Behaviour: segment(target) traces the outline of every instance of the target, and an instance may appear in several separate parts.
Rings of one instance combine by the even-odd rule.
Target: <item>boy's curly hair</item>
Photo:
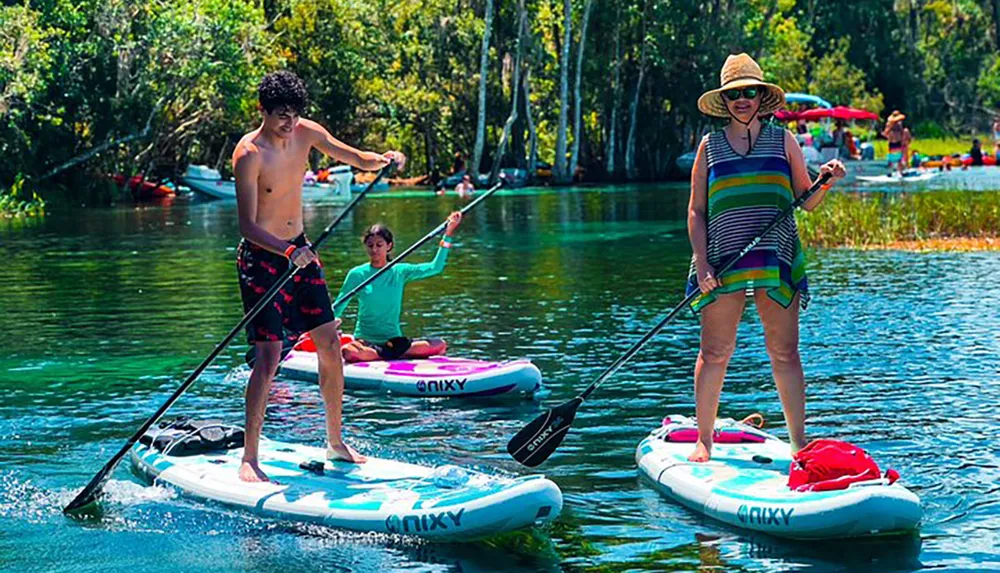
[[[258,100],[260,105],[269,114],[279,108],[287,108],[300,115],[303,113],[308,103],[308,94],[304,82],[292,72],[285,70],[281,70],[265,75],[260,82],[258,88]]]

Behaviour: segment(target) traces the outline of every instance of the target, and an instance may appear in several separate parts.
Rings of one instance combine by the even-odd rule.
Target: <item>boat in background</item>
[[[219,171],[203,165],[189,165],[182,176],[181,181],[190,188],[201,195],[214,199],[235,199],[236,195],[235,183],[234,179],[223,179]],[[308,178],[303,182],[302,190],[304,198],[314,200],[318,199],[331,200],[338,202],[345,202],[349,201],[352,188],[351,182],[354,176],[349,166],[343,165],[329,169],[328,182],[319,182],[312,178]]]
[[[129,177],[123,174],[117,173],[109,177],[120,187],[128,189],[135,201],[147,201],[166,198],[170,198],[176,196],[176,190],[172,183],[163,180],[155,181],[146,179],[141,175],[136,175]]]

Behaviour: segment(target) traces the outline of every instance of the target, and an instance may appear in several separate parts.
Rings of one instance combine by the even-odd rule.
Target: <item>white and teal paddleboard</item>
[[[738,528],[789,538],[806,539],[822,539],[901,534],[917,529],[922,516],[920,502],[917,496],[898,483],[890,484],[886,478],[857,483],[843,490],[816,492],[796,492],[787,487],[788,475],[792,452],[788,444],[765,432],[730,419],[717,421],[716,431],[745,433],[760,440],[756,442],[713,444],[711,462],[693,463],[687,460],[694,447],[693,443],[668,441],[667,436],[675,430],[691,431],[696,428],[694,419],[672,415],[637,446],[636,457],[639,471],[664,495],[698,512]]]
[[[387,533],[439,539],[471,539],[514,530],[550,521],[560,513],[563,503],[561,491],[554,483],[542,477],[499,478],[453,466],[429,467],[370,457],[365,464],[325,461],[325,449],[262,439],[260,450],[261,467],[276,483],[246,483],[237,479],[243,448],[186,456],[167,455],[149,445],[137,444],[131,449],[131,460],[136,469],[155,484],[172,486],[185,494],[277,518],[313,522],[353,531]]]
[[[941,174],[937,171],[906,171],[902,176],[898,174],[894,174],[867,176],[857,176],[856,179],[862,182],[870,184],[885,183],[894,183],[923,182],[934,178]]]

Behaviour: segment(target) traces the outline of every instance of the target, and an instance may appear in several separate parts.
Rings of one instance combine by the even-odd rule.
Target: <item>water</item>
[[[564,444],[542,468],[565,492],[565,512],[551,527],[470,545],[422,543],[259,518],[140,485],[123,463],[114,476],[101,516],[84,520],[66,518],[59,511],[241,317],[234,265],[237,233],[234,204],[175,201],[172,205],[84,210],[50,214],[44,221],[0,228],[0,247],[4,261],[0,333],[0,568],[19,570],[332,570],[336,571],[689,570],[701,567],[727,571],[977,569],[1000,568],[1000,444],[997,405],[1000,401],[1000,253],[810,252],[812,306],[802,317],[802,351],[809,381],[809,434],[862,443],[922,498],[926,517],[920,535],[894,542],[807,544],[749,535],[700,517],[662,498],[635,475],[634,446],[669,412],[692,414],[691,379],[699,327],[689,315],[672,325],[585,404]],[[572,397],[680,298],[689,252],[685,228],[686,191],[680,186],[526,192],[493,198],[465,219],[445,275],[407,287],[406,332],[446,336],[454,353],[481,358],[530,356],[545,373],[549,404]],[[524,473],[504,452],[505,441],[544,406],[531,400],[435,401],[357,393],[346,398],[348,436],[366,453],[420,462]],[[331,278],[365,259],[358,238],[364,226],[381,219],[393,228],[400,249],[443,220],[458,199],[414,193],[403,198],[369,197],[321,252]],[[783,437],[781,413],[753,306],[745,315],[720,414],[736,418],[758,410]],[[172,411],[240,421],[245,370],[238,368],[244,346],[228,349]],[[278,381],[264,429],[271,437],[319,445],[323,435],[319,392],[308,384]],[[338,207],[317,205],[307,211],[307,226],[315,237]],[[427,261],[431,247],[416,256]]]

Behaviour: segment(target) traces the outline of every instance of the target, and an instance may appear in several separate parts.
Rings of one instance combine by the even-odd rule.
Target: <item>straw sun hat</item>
[[[706,92],[698,99],[698,107],[700,111],[709,116],[724,118],[728,118],[730,115],[722,94],[725,90],[755,86],[761,86],[766,88],[761,95],[761,101],[758,115],[765,115],[773,113],[785,105],[785,95],[783,89],[776,85],[763,81],[763,73],[759,65],[746,52],[736,55],[730,55],[726,60],[720,73],[720,80],[721,86],[717,89]]]

